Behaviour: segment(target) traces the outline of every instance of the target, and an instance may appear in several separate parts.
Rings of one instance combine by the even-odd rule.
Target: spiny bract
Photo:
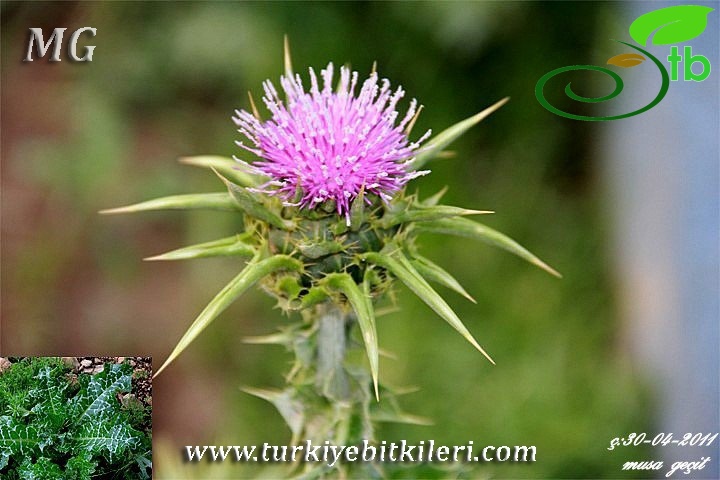
[[[463,216],[492,213],[438,204],[444,191],[423,200],[402,190],[407,181],[427,172],[420,170],[426,162],[441,153],[447,145],[505,103],[507,98],[443,131],[419,148],[419,141],[412,143],[407,139],[418,110],[414,100],[402,121],[396,125],[396,106],[403,92],[399,89],[392,95],[387,80],[380,83],[374,71],[354,97],[357,74],[342,68],[338,88],[332,92],[332,64],[322,72],[324,83],[321,91],[312,69],[310,93],[303,91],[300,76],[294,76],[286,50],[285,74],[280,80],[288,100],[284,104],[270,82],[265,83],[265,103],[273,118],[263,121],[250,96],[252,114],[238,110],[234,119],[254,147],[242,146],[259,158],[254,163],[213,156],[183,158],[182,163],[213,169],[227,187],[227,192],[183,195],[166,197],[103,212],[118,213],[166,209],[210,209],[233,210],[244,216],[245,232],[229,237],[168,252],[149,259],[170,260],[217,256],[235,256],[249,258],[248,265],[217,294],[186,332],[158,373],[177,357],[209,323],[246,290],[258,282],[278,300],[285,311],[308,311],[329,302],[354,312],[366,349],[376,395],[378,391],[378,349],[373,302],[397,279],[492,361],[429,281],[439,284],[473,300],[454,278],[441,267],[418,254],[414,240],[422,233],[439,233],[473,238],[503,248],[558,276],[556,272],[509,237]]]

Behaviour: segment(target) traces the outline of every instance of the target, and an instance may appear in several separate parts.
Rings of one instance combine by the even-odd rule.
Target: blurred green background
[[[425,254],[451,271],[478,301],[476,306],[446,291],[448,301],[498,363],[495,368],[406,290],[399,289],[400,310],[379,319],[380,347],[395,353],[396,359],[382,359],[381,374],[388,383],[419,386],[418,392],[403,398],[405,410],[434,419],[433,427],[387,426],[380,431],[380,439],[483,445],[537,445],[538,461],[533,464],[489,463],[465,477],[614,478],[633,475],[619,470],[624,460],[644,458],[644,449],[606,451],[608,441],[615,436],[650,430],[655,404],[637,369],[621,346],[621,327],[611,279],[609,236],[592,137],[598,126],[564,120],[544,110],[533,97],[535,80],[554,67],[594,60],[593,46],[621,5],[595,2],[369,3],[24,3],[2,2],[2,352],[8,355],[153,355],[156,369],[202,307],[241,268],[240,260],[210,259],[179,263],[143,263],[142,258],[188,244],[230,235],[241,222],[231,213],[177,212],[101,218],[96,211],[168,194],[222,190],[213,174],[175,163],[178,156],[237,153],[232,109],[248,107],[247,90],[259,96],[263,79],[277,80],[282,70],[282,37],[289,34],[296,71],[323,67],[329,60],[366,72],[376,60],[379,72],[426,106],[414,131],[440,130],[509,95],[512,101],[453,145],[458,156],[431,164],[432,173],[409,186],[428,196],[448,184],[447,204],[497,211],[484,221],[518,240],[565,275],[560,281],[504,252],[464,240],[429,237],[421,245]],[[154,384],[154,439],[167,455],[154,457],[157,479],[192,473],[200,467],[180,463],[181,445],[286,443],[291,435],[272,406],[241,392],[239,386],[280,387],[291,357],[277,347],[242,344],[242,337],[270,333],[287,321],[258,290],[227,310]],[[92,63],[22,63],[30,26],[43,28],[93,26],[99,33],[80,42],[96,46]],[[243,476],[255,473],[250,466],[209,467],[203,475]],[[444,474],[412,469],[396,474],[412,477]]]

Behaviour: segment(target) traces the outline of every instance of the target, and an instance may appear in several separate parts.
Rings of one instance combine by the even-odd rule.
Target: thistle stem
[[[288,378],[288,384],[282,395],[291,402],[275,400],[278,409],[287,412],[291,406],[301,423],[290,427],[298,436],[294,442],[302,438],[310,440],[316,444],[328,441],[335,445],[359,445],[365,440],[374,441],[374,423],[370,416],[370,405],[374,403],[372,392],[372,378],[364,363],[364,351],[350,338],[355,322],[354,317],[339,305],[329,301],[304,312],[306,329],[298,330],[299,335],[292,343],[296,354],[295,373]],[[326,466],[307,464],[300,468],[302,475],[312,476],[321,474],[326,478],[348,478],[349,472],[355,471],[360,478],[379,478],[376,468],[358,464],[340,465],[328,470]]]
[[[328,305],[321,311],[317,336],[317,369],[316,386],[321,394],[329,399],[339,401],[347,401],[349,397],[349,387],[347,375],[343,364],[345,359],[347,343],[347,328],[346,315],[333,305]]]

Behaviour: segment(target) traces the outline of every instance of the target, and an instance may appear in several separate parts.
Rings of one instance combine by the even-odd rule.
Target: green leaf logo
[[[642,15],[633,22],[629,29],[630,36],[639,44],[645,46],[653,33],[656,32],[652,39],[652,45],[664,45],[680,43],[690,40],[700,35],[707,26],[707,15],[715,9],[706,6],[690,5],[680,5],[659,9]]]

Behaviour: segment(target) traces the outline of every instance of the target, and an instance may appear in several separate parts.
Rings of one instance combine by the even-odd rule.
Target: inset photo
[[[150,357],[89,357],[0,357],[0,477],[4,480],[39,479],[47,480],[62,479],[87,480],[93,479],[124,480],[148,479],[152,477],[152,363]]]

